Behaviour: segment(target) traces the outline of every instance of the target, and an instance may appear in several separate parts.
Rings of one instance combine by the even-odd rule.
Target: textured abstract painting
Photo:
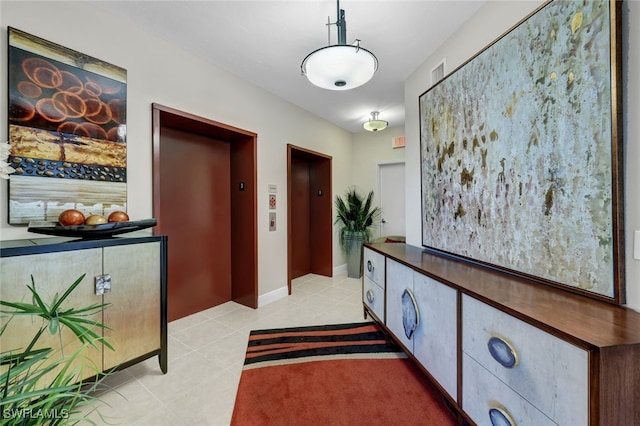
[[[564,285],[610,298],[617,298],[616,289],[622,278],[617,272],[617,257],[616,220],[622,215],[617,210],[617,139],[615,95],[612,75],[615,65],[612,44],[617,26],[607,1],[556,1],[550,2],[458,69],[420,96],[422,207],[422,241],[424,246],[503,268],[556,284]]]
[[[9,224],[26,224],[32,221],[55,221],[63,210],[74,208],[89,214],[109,215],[114,210],[126,210],[126,93],[126,70],[16,29],[9,27],[9,98],[8,107],[9,141],[11,148],[10,163],[17,170],[9,179]]]

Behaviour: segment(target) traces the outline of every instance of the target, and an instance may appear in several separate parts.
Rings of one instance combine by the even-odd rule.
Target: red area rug
[[[348,324],[251,331],[245,362],[240,381],[231,424],[239,426],[258,425],[407,425],[452,426],[456,424],[455,416],[448,410],[441,395],[399,348],[388,345],[382,331],[373,323]]]

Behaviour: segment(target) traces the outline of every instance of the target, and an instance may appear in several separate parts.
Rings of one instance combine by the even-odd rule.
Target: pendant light
[[[312,52],[303,59],[301,66],[302,73],[313,84],[319,87],[330,90],[349,90],[363,85],[372,78],[378,67],[378,61],[374,54],[360,46],[360,40],[356,40],[352,45],[346,45],[346,28],[345,11],[340,9],[339,0],[337,0],[337,15],[338,44],[325,46]]]
[[[376,111],[371,112],[371,117],[368,121],[363,124],[364,129],[368,131],[374,132],[379,131],[386,129],[388,125],[388,121],[380,120],[378,117],[379,113],[380,112]]]

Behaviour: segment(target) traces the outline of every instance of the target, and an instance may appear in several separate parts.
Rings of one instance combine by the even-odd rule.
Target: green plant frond
[[[10,316],[8,320],[0,327],[0,336],[2,336],[7,328],[9,324],[13,318],[13,316]]]
[[[62,323],[68,327],[76,336],[81,342],[86,343],[92,344],[96,339],[100,337],[92,330],[77,323],[73,321],[69,321],[67,318],[62,319]]]
[[[76,425],[81,423],[85,423],[96,426],[96,423],[88,417],[90,414],[95,413],[99,418],[102,424],[115,424],[108,421],[108,418],[101,413],[98,408],[94,405],[92,409],[87,411],[74,410],[70,415],[68,421],[68,425]],[[89,401],[85,402],[81,402],[78,406],[83,406],[91,404],[94,401]]]
[[[73,291],[80,283],[84,278],[87,274],[82,274],[65,292],[61,298],[54,304],[52,305],[51,310],[54,311],[58,310],[59,307]]]
[[[51,348],[47,348],[15,354],[11,353],[2,355],[4,368],[0,376],[0,381],[3,385],[1,392],[3,397],[0,401],[1,403],[9,393],[14,392],[16,388],[22,389],[29,385],[29,377],[36,376],[31,372],[44,361],[52,352]]]
[[[9,307],[17,310],[14,311],[0,310],[1,313],[13,315],[37,315],[43,312],[42,308],[37,305],[19,302],[8,302],[0,300],[0,305]]]
[[[75,318],[62,317],[61,322],[73,332],[80,341],[93,347],[98,348],[100,343],[111,350],[115,350],[111,344],[107,342],[105,338],[98,334],[92,329],[84,326],[83,323],[102,329],[110,329],[110,328],[98,322]]]
[[[62,368],[57,374],[53,380],[50,387],[57,387],[66,386],[73,383],[79,383],[78,379],[81,375],[84,364],[80,366],[74,364],[77,359],[81,358],[87,347],[85,343],[69,357],[65,358],[62,364]]]
[[[35,302],[33,305],[35,305],[39,306],[43,313],[48,313],[49,311],[49,307],[45,304],[40,296],[37,292],[35,288],[35,284],[32,283],[32,285],[27,287],[32,293],[32,297]],[[33,281],[33,276],[32,279]]]
[[[103,345],[105,347],[115,352],[115,349],[110,342],[106,339],[102,337],[103,338],[98,339]]]
[[[60,295],[56,292],[51,299],[51,304],[47,306],[38,290],[34,279],[31,275],[31,284],[27,285],[32,303],[0,301],[0,313],[11,315],[0,328],[0,335],[4,334],[14,316],[25,315],[42,318],[44,321],[25,349],[17,349],[0,353],[0,409],[57,410],[66,410],[70,413],[78,413],[75,408],[95,400],[86,389],[94,390],[104,375],[94,359],[87,356],[86,352],[89,347],[115,349],[101,334],[107,326],[93,319],[110,304],[98,304],[77,308],[62,308],[63,304],[84,278],[84,273]],[[81,348],[75,348],[71,356],[65,356],[62,340],[62,330],[66,326],[81,343]],[[60,337],[60,347],[56,352],[51,348],[34,348],[46,329]],[[30,419],[18,418],[9,420],[3,418],[0,425],[19,425],[34,424]],[[74,420],[62,419],[46,419],[46,425],[66,425],[79,421],[95,422],[84,419]],[[94,373],[98,379],[89,388],[79,378]]]
[[[55,313],[49,321],[49,333],[54,336],[57,332],[59,328],[60,320],[59,322],[59,318]]]
[[[56,292],[53,297],[53,300],[51,302],[52,309],[50,310],[54,311],[53,307],[57,304],[58,297],[58,293]]]
[[[103,303],[101,304],[93,304],[89,306],[82,308],[74,308],[68,309],[59,313],[61,315],[73,314],[76,316],[90,316],[100,312],[107,307],[111,306],[111,303]]]
[[[41,327],[31,340],[27,347],[21,355],[24,357],[27,356],[31,353],[32,353],[33,348],[45,330],[46,329],[45,327]]]
[[[75,385],[68,386],[57,388],[46,388],[30,391],[22,392],[18,394],[9,395],[2,400],[3,405],[13,404],[38,398],[52,395],[58,397],[64,396],[64,392],[72,391],[78,387]],[[30,408],[33,408],[33,405],[30,405]]]
[[[54,369],[60,364],[64,362],[64,359],[50,359],[55,353],[50,347],[33,351],[27,356],[21,354],[21,358],[17,358],[18,362],[14,362],[9,369],[2,374],[7,374],[12,377],[16,377],[21,374],[29,373],[29,377],[33,377],[42,376]]]
[[[72,321],[79,324],[85,324],[99,328],[109,329],[109,327],[96,320],[91,318],[97,313],[90,314],[78,315],[74,309],[73,311],[64,314],[60,314],[59,317],[61,320],[64,319],[68,321]]]
[[[20,362],[38,357],[42,354],[46,357],[52,350],[52,348],[41,348],[26,352],[19,349],[3,352],[0,356],[0,365],[11,365],[15,364],[20,361]]]
[[[5,407],[9,404],[16,404],[16,407],[21,407],[26,403],[30,409],[51,409],[57,406],[61,408],[69,408],[70,403],[74,406],[83,401],[94,399],[89,395],[85,395],[82,391],[85,385],[79,378],[82,371],[87,368],[98,375],[101,369],[93,362],[72,366],[78,358],[85,358],[85,350],[88,346],[84,345],[75,351],[72,356],[63,358],[43,367],[22,374],[10,381],[4,381],[9,384],[5,389],[11,388],[12,392],[4,392],[1,404]],[[63,367],[53,379],[43,384],[41,380],[43,376],[59,367]],[[96,381],[87,389],[91,389],[100,381]]]
[[[370,191],[366,197],[362,197],[353,186],[348,188],[343,197],[337,196],[335,201],[336,213],[336,217],[335,224],[341,225],[339,228],[339,244],[346,252],[348,249],[347,237],[354,235],[359,235],[364,237],[365,241],[369,241],[371,237],[370,227],[377,225],[381,217],[381,211],[379,207],[373,207],[374,192]]]

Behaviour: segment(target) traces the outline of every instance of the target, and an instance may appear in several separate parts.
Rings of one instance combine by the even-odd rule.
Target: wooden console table
[[[526,425],[612,425],[640,425],[640,312],[557,288],[536,283],[510,274],[436,254],[407,244],[366,244],[364,251],[363,304],[366,312],[381,324],[417,363],[459,413],[460,424],[464,420],[481,425],[501,424]]]

